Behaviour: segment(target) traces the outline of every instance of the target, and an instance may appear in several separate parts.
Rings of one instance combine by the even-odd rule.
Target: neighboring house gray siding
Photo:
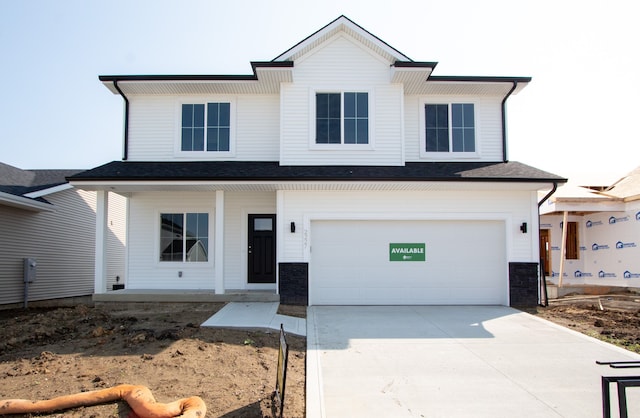
[[[37,259],[37,280],[29,286],[29,301],[89,295],[93,294],[94,278],[95,206],[95,193],[74,189],[68,189],[45,196],[46,200],[52,204],[55,210],[38,212],[0,205],[0,294],[0,305],[7,304],[20,303],[24,302],[23,258],[28,257]]]

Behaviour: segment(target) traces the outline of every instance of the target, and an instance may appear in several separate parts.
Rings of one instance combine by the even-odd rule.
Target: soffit
[[[167,79],[161,79],[162,76],[153,76],[154,79],[145,80],[143,76],[137,77],[124,77],[116,82],[125,95],[147,94],[156,95],[195,95],[218,94],[279,94],[281,83],[289,83],[293,81],[293,67],[285,68],[256,68],[257,77],[249,76],[194,76],[190,80],[187,75],[181,80],[172,80],[173,76],[167,76]],[[119,94],[112,80],[102,81],[112,93]]]
[[[408,75],[402,81],[405,85],[404,90],[405,94],[438,95],[452,95],[461,96],[468,95],[489,96],[494,95],[505,96],[513,87],[513,81],[488,82],[482,81],[443,81],[421,80],[417,79],[417,74],[412,77]],[[517,94],[527,83],[518,83],[518,87],[514,90],[513,94]]]
[[[126,195],[130,193],[150,191],[171,191],[212,192],[220,190],[234,192],[293,191],[426,191],[535,191],[548,187],[548,183],[507,183],[485,182],[262,182],[258,181],[248,182],[189,182],[169,181],[165,182],[147,181],[98,182],[71,182],[76,188],[93,191],[103,190]]]

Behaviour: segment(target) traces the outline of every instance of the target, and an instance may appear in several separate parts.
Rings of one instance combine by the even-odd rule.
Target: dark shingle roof
[[[35,170],[24,170],[4,163],[0,163],[0,191],[18,196],[32,192],[45,189],[67,183],[66,178],[75,174],[82,172],[82,170],[47,169]]]
[[[69,177],[70,181],[134,181],[138,180],[151,181],[262,181],[444,181],[547,182],[567,182],[562,177],[516,162],[420,162],[408,163],[403,166],[283,166],[276,162],[201,162],[143,162],[115,161]]]

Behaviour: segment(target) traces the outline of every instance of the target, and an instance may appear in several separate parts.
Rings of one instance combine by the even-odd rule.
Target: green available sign
[[[425,243],[389,243],[389,261],[425,261]]]

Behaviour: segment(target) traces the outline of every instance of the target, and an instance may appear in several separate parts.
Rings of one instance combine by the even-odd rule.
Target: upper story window
[[[433,104],[425,103],[424,110],[423,152],[430,153],[476,153],[476,134],[475,111],[473,103],[459,103]]]
[[[369,144],[369,94],[365,92],[344,92],[340,93],[316,93],[316,144]]]
[[[230,102],[216,102],[215,103],[197,104],[182,104],[181,145],[181,151],[193,151],[226,152],[230,151],[230,132],[231,110]]]

